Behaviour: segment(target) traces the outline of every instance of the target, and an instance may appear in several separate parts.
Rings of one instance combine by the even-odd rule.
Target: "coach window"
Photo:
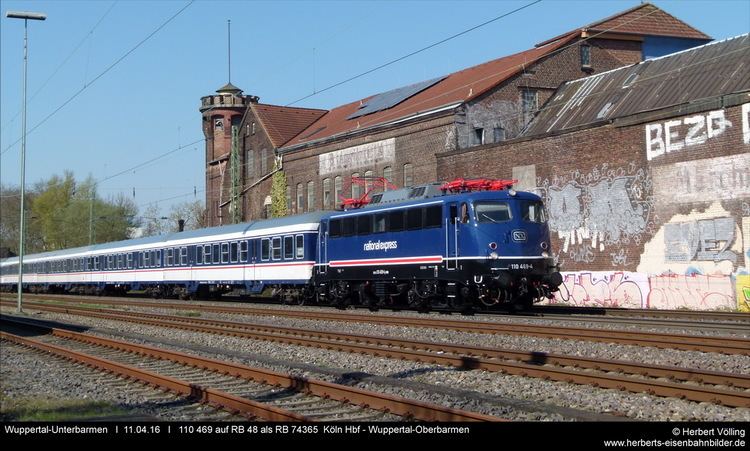
[[[212,247],[209,243],[209,245],[204,245],[203,248],[204,260],[204,264],[211,264],[212,262]]]
[[[440,227],[442,224],[442,205],[436,205],[425,208],[424,228]]]
[[[230,245],[230,263],[237,263],[238,259],[238,243],[236,242],[231,242]]]
[[[342,220],[340,219],[331,219],[329,223],[329,236],[333,238],[338,237],[341,235]]]
[[[198,265],[202,265],[203,263],[203,246],[197,244],[196,249],[196,264]]]
[[[156,267],[160,267],[162,263],[161,261],[162,259],[162,252],[161,250],[157,250],[156,253],[156,260],[155,258]]]
[[[299,259],[303,259],[304,257],[304,236],[302,235],[296,235],[295,240],[296,238],[296,258]]]
[[[213,244],[212,247],[213,263],[215,264],[220,263],[221,258],[220,251],[220,245],[218,244]]]
[[[270,257],[270,240],[267,238],[265,238],[261,240],[261,260],[264,261],[268,261]]]
[[[283,245],[284,249],[284,258],[289,260],[294,259],[295,252],[294,245],[294,236],[285,236]]]
[[[170,267],[168,266],[172,266],[173,262],[173,249],[169,248],[166,253],[166,262],[165,266]]]
[[[281,250],[281,237],[276,237],[272,238],[272,259],[275,260],[280,260],[282,255]]]
[[[357,218],[357,234],[361,236],[366,235],[372,233],[372,215],[358,215]]]
[[[111,254],[107,256],[107,269],[109,270],[114,269],[113,258],[113,254],[112,256]]]
[[[180,261],[181,265],[186,266],[187,266],[188,262],[188,248],[186,247],[181,247],[180,250]]]
[[[355,235],[356,223],[356,217],[346,217],[342,219],[342,236],[346,237]]]
[[[128,253],[127,256],[127,261],[128,269],[132,269],[134,268],[133,261],[133,253]]]
[[[422,228],[423,224],[422,225],[423,216],[421,208],[415,208],[407,210],[407,230],[417,230]]]
[[[392,211],[388,213],[388,231],[391,232],[401,231],[404,230],[404,210],[397,210],[396,211]]]
[[[240,261],[244,263],[248,261],[248,243],[245,239],[239,243],[239,245]]]
[[[222,243],[221,246],[221,263],[228,263],[229,261],[229,244],[227,243]]]
[[[386,231],[386,223],[387,213],[377,213],[374,215],[373,230],[374,233],[381,233]]]

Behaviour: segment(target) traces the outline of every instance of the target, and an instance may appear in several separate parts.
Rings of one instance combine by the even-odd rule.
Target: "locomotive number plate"
[[[516,270],[533,269],[533,265],[529,263],[513,263],[509,264],[509,269],[514,270]]]

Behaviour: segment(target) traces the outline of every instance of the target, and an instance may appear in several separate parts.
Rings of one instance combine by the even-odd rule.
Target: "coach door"
[[[320,221],[320,227],[318,235],[318,253],[317,251],[319,265],[318,267],[319,273],[326,274],[328,269],[328,254],[327,250],[328,238],[328,224],[329,220],[325,219]]]
[[[445,237],[446,249],[445,253],[446,259],[446,270],[455,270],[458,266],[458,258],[459,254],[458,243],[459,224],[461,220],[459,216],[459,205],[456,203],[452,203],[448,205],[449,214],[444,219],[446,224],[445,231]]]

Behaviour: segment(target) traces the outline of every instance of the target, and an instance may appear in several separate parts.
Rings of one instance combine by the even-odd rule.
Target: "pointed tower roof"
[[[231,93],[235,95],[241,94],[243,90],[235,86],[229,82],[224,86],[220,88],[215,92],[219,93],[223,93],[226,92]]]

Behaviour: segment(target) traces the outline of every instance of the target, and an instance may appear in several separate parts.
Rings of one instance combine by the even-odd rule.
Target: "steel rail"
[[[186,365],[263,383],[306,392],[312,395],[367,407],[373,409],[386,411],[404,417],[427,421],[502,421],[502,418],[452,408],[396,396],[318,380],[300,377],[262,368],[256,368],[232,362],[223,361],[142,345],[54,328],[44,327],[54,335],[68,339],[161,359],[165,359]],[[2,317],[2,320],[39,327],[39,325],[21,320]],[[311,421],[307,418],[303,417],[303,421]]]
[[[260,418],[271,421],[312,421],[307,417],[279,408],[236,396],[219,390],[205,387],[175,378],[148,371],[129,365],[75,351],[69,350],[59,346],[5,332],[0,330],[0,338],[28,347],[36,349],[107,372],[113,373],[179,394],[183,395],[200,402],[218,406],[231,412],[241,412],[246,416]]]
[[[478,347],[452,345],[441,343],[399,340],[383,337],[356,335],[243,323],[128,312],[109,311],[105,313],[73,308],[85,315],[113,319],[117,319],[162,327],[171,327],[206,333],[228,335],[274,342],[348,352],[452,366],[464,369],[482,369],[490,371],[638,392],[645,392],[659,396],[680,397],[700,402],[704,401],[715,402],[734,407],[750,407],[750,393],[746,393],[715,388],[637,379],[624,376],[598,375],[585,374],[578,370],[542,367],[546,364],[614,372],[616,371],[656,378],[658,377],[736,387],[742,389],[750,388],[750,377],[736,374],[641,364],[637,363]],[[52,307],[57,310],[66,311],[66,307]],[[490,359],[503,359],[507,361],[499,361]]]
[[[559,326],[545,326],[445,319],[403,317],[369,314],[347,314],[336,312],[319,312],[262,309],[256,308],[219,307],[203,309],[207,311],[225,313],[239,313],[247,315],[280,316],[306,319],[351,321],[387,325],[438,328],[473,333],[500,334],[519,335],[625,344],[663,348],[729,354],[750,355],[750,339],[730,336],[702,336],[653,332],[579,328]],[[157,303],[137,303],[146,307],[165,308],[165,304]],[[103,300],[99,303],[111,305],[131,305],[126,302],[116,301],[112,303]],[[181,305],[183,309],[187,307],[198,310],[195,306]]]

